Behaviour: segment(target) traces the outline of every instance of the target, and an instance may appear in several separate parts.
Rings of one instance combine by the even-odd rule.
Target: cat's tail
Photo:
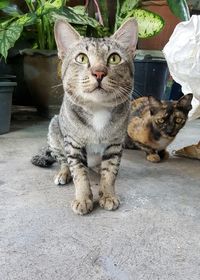
[[[123,148],[125,149],[129,149],[138,150],[139,148],[134,142],[128,135],[127,133],[123,144]]]
[[[33,164],[40,167],[48,167],[52,165],[52,164],[56,162],[56,160],[52,155],[50,150],[47,146],[46,148],[42,149],[40,153],[32,157],[31,162]]]

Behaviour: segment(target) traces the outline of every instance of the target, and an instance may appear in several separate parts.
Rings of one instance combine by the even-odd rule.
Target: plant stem
[[[52,50],[54,46],[53,36],[51,30],[51,25],[49,19],[45,16],[43,16],[44,20],[44,29],[46,30],[44,30],[47,35],[45,43],[46,43],[46,48],[50,50]]]
[[[31,2],[30,4],[28,0],[25,0],[26,3],[30,12],[34,12],[35,10],[34,4]]]
[[[43,29],[42,27],[42,23],[41,19],[38,19],[37,22],[37,27],[38,37],[37,35],[38,39],[38,45],[39,49],[43,49],[45,48],[43,39],[44,35]]]
[[[116,10],[115,21],[114,31],[115,33],[118,27],[118,18],[120,9],[120,5],[119,0],[117,0],[117,8]]]

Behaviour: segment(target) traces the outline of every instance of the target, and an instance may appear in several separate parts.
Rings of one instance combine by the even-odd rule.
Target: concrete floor
[[[146,161],[143,152],[137,151],[125,151],[124,154],[116,188],[121,200],[121,206],[117,211],[108,212],[96,206],[93,212],[86,216],[75,216],[70,207],[70,202],[74,196],[73,184],[63,187],[55,187],[52,179],[56,171],[56,166],[50,169],[42,169],[31,165],[30,158],[44,144],[48,123],[44,121],[34,123],[28,122],[13,122],[11,132],[0,137],[0,280],[46,280],[147,280],[200,280],[200,166],[199,161],[172,157],[166,162],[158,164],[153,164]],[[200,141],[200,120],[187,124],[170,148],[170,150]],[[97,195],[97,187],[93,181],[93,190]]]

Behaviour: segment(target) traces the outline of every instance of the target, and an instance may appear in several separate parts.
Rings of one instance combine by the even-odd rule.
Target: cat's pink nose
[[[93,76],[95,76],[98,82],[100,83],[102,80],[107,74],[107,69],[104,67],[100,67],[98,68],[91,68],[91,72]]]
[[[97,81],[102,81],[103,77],[106,75],[105,72],[99,71],[95,71],[92,73],[95,77],[96,76]]]

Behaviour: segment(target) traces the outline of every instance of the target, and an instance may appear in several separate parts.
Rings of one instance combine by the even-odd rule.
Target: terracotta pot
[[[162,50],[172,34],[175,27],[181,20],[180,20],[173,14],[168,6],[167,2],[164,0],[158,0],[154,1],[143,1],[142,4],[142,8],[146,9],[160,15],[164,20],[165,21],[165,25],[162,31],[158,34],[150,38],[146,39],[139,39],[138,46],[139,49],[152,50]]]

